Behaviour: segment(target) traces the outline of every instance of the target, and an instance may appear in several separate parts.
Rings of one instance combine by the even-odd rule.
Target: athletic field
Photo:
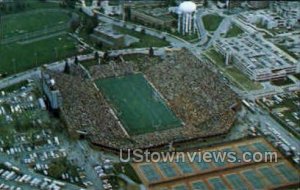
[[[181,122],[175,115],[167,106],[163,99],[160,96],[152,87],[147,81],[142,74],[136,74],[134,75],[124,76],[120,77],[103,79],[96,81],[96,84],[108,101],[111,104],[122,123],[125,128],[130,135],[137,135],[157,131],[164,130],[181,126]]]

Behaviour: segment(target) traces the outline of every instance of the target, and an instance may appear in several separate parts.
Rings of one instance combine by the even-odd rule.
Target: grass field
[[[72,56],[77,54],[77,47],[76,49],[77,42],[66,34],[68,27],[68,23],[70,19],[70,12],[75,10],[64,9],[60,8],[58,3],[44,2],[37,0],[26,0],[26,8],[22,11],[11,11],[4,15],[1,20],[1,32],[0,37],[3,42],[8,39],[8,42],[6,42],[0,45],[0,77],[3,73],[3,76],[9,75],[27,70],[43,64],[46,64]],[[47,29],[53,29],[50,34]]]
[[[160,96],[150,85],[147,81],[142,74],[136,74],[123,77],[103,79],[95,82],[99,88],[104,94],[108,101],[112,104],[116,111],[118,116],[122,122],[127,131],[131,135],[137,135],[157,131],[178,127],[181,125],[181,121],[177,118],[167,106]]]
[[[51,11],[46,9],[46,10],[39,11],[39,10],[24,12],[16,14],[13,14],[5,16],[2,20],[2,32],[3,38],[12,37],[16,35],[19,35],[40,30],[43,30],[54,26],[65,25],[68,21],[70,18],[67,12],[60,11],[58,8],[57,11]]]
[[[192,43],[197,41],[199,38],[197,33],[196,33],[189,35],[184,35],[177,32],[173,33],[170,34],[172,34],[179,37],[180,38],[181,38],[187,41]]]
[[[3,73],[11,74],[19,72],[30,69],[36,66],[36,65],[40,65],[48,63],[52,61],[59,60],[72,55],[76,54],[76,47],[75,42],[72,38],[67,35],[62,35],[54,37],[31,43],[22,45],[17,43],[1,46],[0,47],[0,74]]]
[[[244,31],[234,24],[230,27],[230,28],[226,34],[225,38],[226,37],[227,38],[231,37],[235,37],[243,33],[244,33]]]
[[[222,21],[223,19],[224,18],[218,15],[208,14],[210,15],[206,15],[202,17],[203,22],[204,26],[207,29],[205,30],[211,31],[215,31],[218,27]]]

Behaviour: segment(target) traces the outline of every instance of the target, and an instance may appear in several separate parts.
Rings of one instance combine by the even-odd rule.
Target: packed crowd
[[[74,64],[70,64],[70,74],[74,76],[77,76],[83,78],[88,78],[88,74],[84,67],[80,66],[82,65]]]
[[[108,146],[115,146],[114,141],[110,141],[107,139],[121,139],[126,137],[126,135],[122,130],[118,121],[114,116],[111,111],[111,109],[104,99],[104,97],[97,90],[92,81],[78,77],[61,73],[51,72],[50,74],[52,78],[56,81],[56,86],[60,91],[63,98],[63,105],[61,109],[61,115],[66,123],[71,134],[75,134],[79,131],[86,134],[92,139],[101,139],[102,142]]]
[[[219,76],[211,71],[195,57],[187,51],[183,50],[172,54],[165,59],[159,64],[155,64],[147,70],[143,71],[152,82],[159,90],[168,101],[173,111],[186,122],[194,126],[198,126],[202,123],[218,115],[221,118],[227,114],[224,113],[230,113],[230,109],[237,101],[237,96],[231,89],[222,82]],[[224,122],[223,127],[227,126]],[[149,63],[151,65],[151,59]]]
[[[184,126],[163,131],[138,135],[129,137],[122,128],[120,122],[114,115],[109,105],[93,83],[92,81],[71,75],[53,73],[63,97],[63,105],[62,112],[69,127],[69,131],[82,131],[86,132],[93,143],[102,146],[116,148],[144,148],[166,144],[173,141],[181,141],[222,134],[228,132],[235,119],[235,112],[230,108],[238,102],[236,94],[222,82],[219,76],[211,71],[195,57],[185,50],[170,53],[162,60],[144,55],[134,61],[119,61],[113,60],[108,64],[92,66],[90,70],[93,79],[105,78],[138,72],[142,72],[154,85],[167,101],[170,107],[179,118],[183,120]]]

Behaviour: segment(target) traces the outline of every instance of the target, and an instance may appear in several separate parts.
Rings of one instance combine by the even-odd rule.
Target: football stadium
[[[183,142],[225,134],[229,131],[235,120],[235,108],[239,103],[238,97],[224,82],[219,74],[213,72],[185,49],[169,52],[166,58],[152,57],[148,55],[141,55],[136,59],[127,61],[122,57],[111,58],[109,62],[104,64],[97,64],[84,70],[81,65],[72,64],[70,74],[46,71],[56,81],[55,88],[59,90],[63,102],[60,109],[60,113],[70,133],[75,136],[85,136],[94,145],[115,150],[133,148],[151,148],[160,147],[173,142]]]

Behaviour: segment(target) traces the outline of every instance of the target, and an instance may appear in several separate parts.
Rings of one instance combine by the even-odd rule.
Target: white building
[[[190,1],[185,1],[179,5],[177,13],[178,13],[178,32],[184,35],[187,34],[189,35],[195,32],[196,31],[195,22],[195,17],[196,5],[194,2]]]
[[[231,58],[231,62],[226,62],[225,64],[231,63],[241,71],[247,75],[251,80],[258,81],[262,81],[269,80],[286,77],[289,74],[300,73],[300,61],[288,55],[281,50],[277,47],[265,41],[262,41],[262,37],[256,36],[244,35],[236,38],[229,38],[217,40],[215,46],[216,50],[226,57],[230,53]]]
[[[278,28],[282,28],[290,26],[295,26],[288,22],[288,19],[286,19],[283,17],[278,15],[271,11],[267,10],[260,10],[258,11],[253,12],[245,14],[244,13],[244,18],[245,16],[246,20],[253,24],[260,24],[264,26],[269,29]]]
[[[124,12],[123,11],[122,5],[110,5],[108,0],[104,0],[106,1],[101,1],[100,5],[101,9],[102,7],[104,11],[104,14],[109,15],[120,15]]]
[[[298,21],[300,18],[300,2],[298,1],[275,1],[270,5],[272,5],[271,8],[276,14],[282,17],[286,20],[287,25],[293,27],[299,27],[299,23]]]

